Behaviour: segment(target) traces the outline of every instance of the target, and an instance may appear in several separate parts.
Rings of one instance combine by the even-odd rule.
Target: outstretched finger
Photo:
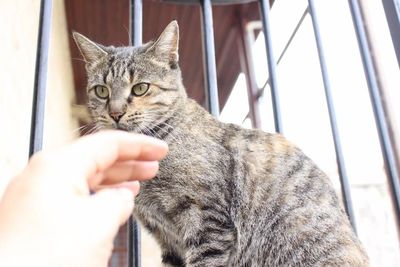
[[[83,137],[60,152],[59,158],[62,158],[63,169],[69,165],[68,177],[71,177],[71,174],[76,176],[87,181],[92,177],[99,173],[104,173],[112,166],[118,162],[129,161],[157,161],[163,159],[167,153],[168,148],[166,143],[160,140],[142,135],[135,134],[119,131],[104,131],[92,135]],[[96,179],[95,183],[90,186],[96,186],[104,181]]]
[[[95,187],[92,191],[94,192],[98,192],[105,189],[117,189],[122,188],[130,190],[133,194],[135,196],[139,193],[140,187],[140,185],[138,181],[131,181],[129,182],[125,182],[117,184],[109,185],[99,185]]]
[[[117,184],[132,180],[139,181],[147,180],[153,178],[156,174],[159,166],[158,161],[126,161],[124,162],[119,162],[113,165],[109,168],[102,172],[98,173],[93,177],[89,179],[89,186],[91,190],[95,185],[110,185]]]

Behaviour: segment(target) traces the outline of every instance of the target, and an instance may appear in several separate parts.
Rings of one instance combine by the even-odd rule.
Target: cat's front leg
[[[160,221],[150,216],[141,216],[141,223],[147,230],[157,241],[160,246],[162,254],[162,265],[165,267],[185,267],[185,264],[181,256],[177,252],[176,247],[170,244],[174,243],[169,237],[163,229],[163,224],[158,222]],[[145,212],[140,215],[147,215]]]
[[[230,258],[235,248],[236,240],[236,228],[231,218],[228,205],[223,198],[218,198],[213,195],[211,197],[204,194],[201,201],[188,197],[183,196],[174,203],[172,208],[166,212],[167,216],[173,217],[176,233],[180,240],[178,240],[181,254],[187,267],[208,267],[229,266]]]
[[[165,250],[163,250],[162,253],[162,262],[164,267],[185,267],[185,265],[182,259],[177,253]]]
[[[208,229],[206,228],[194,236],[185,240],[186,244],[188,245],[185,257],[186,265],[188,267],[201,267],[205,266],[216,267],[225,267],[229,265],[229,261],[233,250],[234,244],[234,235],[231,229]]]
[[[153,232],[153,236],[157,239],[159,245],[160,245],[162,253],[162,263],[164,267],[184,267],[186,266],[183,259],[182,258],[175,248],[167,241],[168,237],[163,234],[163,232],[158,229],[157,230],[153,229],[152,234]]]

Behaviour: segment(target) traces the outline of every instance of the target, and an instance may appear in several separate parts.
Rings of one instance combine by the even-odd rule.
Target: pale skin
[[[41,152],[33,156],[24,170],[14,178],[7,188],[0,202],[0,266],[84,266],[89,267],[106,266],[111,255],[114,239],[118,229],[130,217],[134,203],[134,196],[139,192],[139,185],[137,181],[149,179],[155,176],[158,169],[158,162],[166,155],[168,148],[165,142],[145,136],[116,131],[106,131],[82,138],[53,152]]]

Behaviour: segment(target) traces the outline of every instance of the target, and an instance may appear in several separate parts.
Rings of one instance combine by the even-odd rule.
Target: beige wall
[[[39,10],[40,1],[15,0],[11,1],[0,0],[0,31],[3,37],[0,46],[0,112],[2,116],[0,128],[1,133],[0,144],[0,192],[10,177],[15,174],[26,164],[29,144],[31,111],[37,38]],[[73,137],[73,129],[78,127],[76,122],[71,119],[70,107],[74,97],[72,74],[68,44],[63,1],[55,0],[53,4],[53,15],[49,61],[44,140],[44,147],[53,147],[66,142]]]
[[[67,24],[64,5],[64,0],[53,0],[53,9],[52,30],[50,52],[50,57],[48,73],[48,80],[46,110],[44,137],[44,144],[45,148],[56,147],[75,138],[78,133],[78,124],[72,115],[72,108],[75,101],[73,78],[69,41],[70,36],[67,31]]]
[[[0,32],[3,37],[0,46],[0,114],[2,114],[0,130],[1,131],[0,146],[0,186],[5,184],[9,177],[20,169],[25,164],[28,152],[31,105],[31,101],[35,56],[35,51],[37,30],[38,18],[39,1],[29,1],[18,0],[14,1],[0,1]]]

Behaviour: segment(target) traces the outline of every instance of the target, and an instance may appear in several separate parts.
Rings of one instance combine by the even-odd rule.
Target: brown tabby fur
[[[157,41],[138,47],[105,47],[94,43],[82,35],[75,33],[74,37],[87,63],[89,108],[98,128],[114,128],[151,135],[165,140],[169,145],[169,154],[161,163],[157,177],[141,184],[141,191],[136,199],[135,214],[141,222],[157,239],[162,249],[164,266],[369,266],[368,259],[352,229],[327,176],[299,149],[277,134],[271,134],[256,130],[248,130],[232,124],[224,124],[215,119],[196,103],[186,96],[178,63],[178,24],[174,21],[168,25]],[[132,86],[142,82],[150,83],[150,89],[144,96],[136,97],[132,95]],[[107,87],[110,93],[109,98],[104,100],[95,96],[93,88],[98,84]],[[113,120],[109,113],[121,115],[119,121]]]

